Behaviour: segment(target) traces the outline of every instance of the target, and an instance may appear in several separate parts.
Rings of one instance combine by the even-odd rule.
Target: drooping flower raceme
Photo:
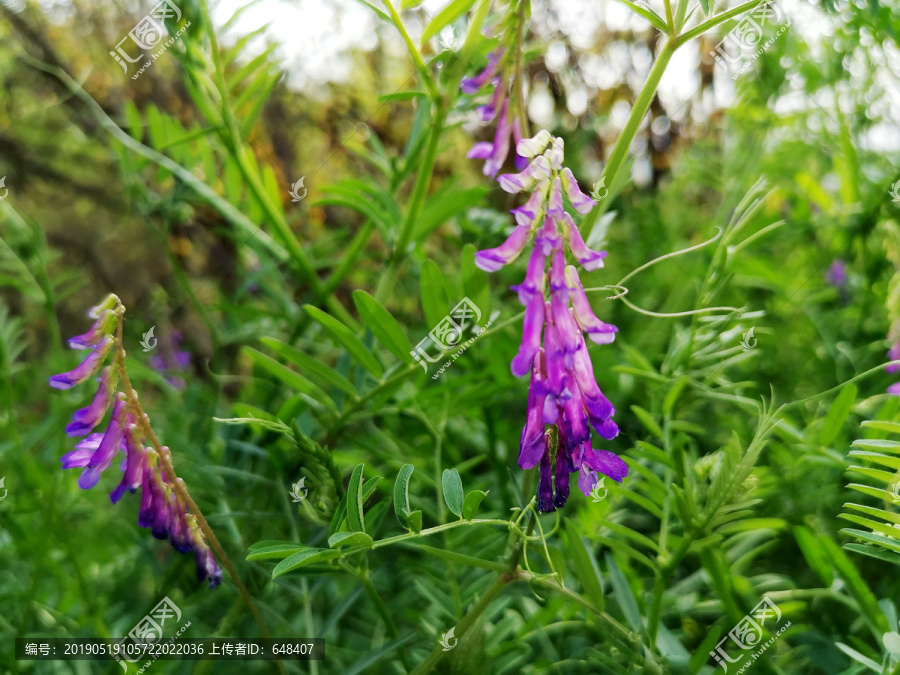
[[[69,436],[84,437],[61,461],[64,469],[82,468],[78,483],[83,490],[91,489],[97,484],[102,473],[114,463],[120,452],[125,456],[121,464],[123,474],[120,482],[110,495],[112,503],[117,503],[126,491],[135,492],[141,490],[139,525],[150,528],[154,537],[168,540],[180,552],[193,551],[196,559],[199,580],[209,579],[211,589],[221,583],[222,573],[200,529],[196,518],[178,496],[173,481],[183,488],[182,479],[168,475],[162,466],[171,466],[169,450],[164,445],[157,451],[145,445],[149,421],[139,406],[136,393],[128,385],[127,392],[117,391],[118,380],[126,378],[119,326],[125,310],[118,297],[112,294],[88,313],[96,321],[88,332],[69,340],[70,348],[91,350],[84,361],[72,371],[50,377],[50,386],[59,389],[68,389],[85,382],[100,371],[98,391],[88,406],[75,412],[66,430]],[[104,419],[111,405],[112,411],[103,433],[91,433]],[[111,364],[102,367],[110,353],[114,355]],[[165,455],[166,463],[160,461],[160,452]]]
[[[591,428],[604,440],[615,438],[619,430],[612,418],[615,409],[597,385],[584,337],[599,345],[613,342],[617,328],[598,319],[592,311],[575,266],[566,264],[566,250],[588,272],[602,267],[606,252],[590,250],[564,205],[564,194],[575,211],[584,215],[596,204],[581,191],[570,170],[563,167],[563,141],[542,130],[535,137],[517,142],[517,154],[531,161],[520,173],[499,176],[498,183],[508,193],[531,192],[525,204],[512,210],[517,226],[507,240],[496,248],[478,251],[475,265],[490,273],[514,261],[532,240],[533,244],[524,281],[512,287],[525,309],[522,344],[510,367],[516,377],[531,372],[526,421],[521,437],[519,463],[524,470],[540,465],[538,504],[542,512],[563,506],[568,498],[570,473],[578,473],[578,487],[588,496],[597,483],[597,471],[619,482],[627,475],[627,466],[615,453],[592,447]]]

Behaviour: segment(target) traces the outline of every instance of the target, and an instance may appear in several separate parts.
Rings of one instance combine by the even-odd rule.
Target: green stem
[[[613,185],[617,174],[623,163],[636,133],[649,108],[664,73],[676,48],[671,41],[667,40],[651,70],[649,75],[636,100],[626,124],[613,149],[604,174],[606,187]]]
[[[407,540],[431,535],[465,525],[494,524],[509,527],[511,523],[507,520],[493,519],[474,519],[469,521],[465,520],[460,520],[426,529],[421,530],[418,534],[411,532],[380,540],[374,542],[372,548],[379,548]]]
[[[431,98],[435,102],[439,101],[440,96],[437,87],[419,51],[416,47],[392,4],[391,0],[384,0],[384,3],[388,9],[395,26],[400,33],[429,93]]]
[[[499,575],[484,592],[478,602],[457,624],[455,634],[458,639],[462,639],[477,620],[486,610],[492,601],[500,594],[507,584],[515,578],[507,575]],[[412,671],[411,675],[422,675],[433,672],[436,666],[442,659],[446,653],[439,644],[432,651],[425,660]]]
[[[761,0],[749,0],[749,1],[714,17],[702,23],[696,27],[678,36],[672,41],[675,49],[683,45],[689,41],[716,26],[759,5]]]

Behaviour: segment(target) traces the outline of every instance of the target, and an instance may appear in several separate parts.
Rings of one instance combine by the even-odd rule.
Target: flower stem
[[[197,505],[190,496],[183,482],[178,480],[169,453],[162,450],[162,446],[149,423],[149,419],[140,405],[137,394],[130,382],[125,363],[125,352],[123,338],[124,310],[119,315],[116,337],[116,359],[121,379],[129,405],[134,408],[135,417],[142,429],[153,445],[163,469],[171,481],[172,487],[178,497],[196,519],[201,531],[216,555],[221,560],[250,610],[259,626],[263,637],[270,638],[270,633],[250,593],[239,577],[235,568]],[[278,659],[280,672],[286,672],[283,663]]]

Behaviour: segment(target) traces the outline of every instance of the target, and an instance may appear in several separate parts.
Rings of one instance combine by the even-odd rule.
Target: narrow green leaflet
[[[819,443],[822,445],[828,445],[834,440],[849,417],[857,395],[857,386],[850,384],[842,389],[828,410],[821,430],[819,436]]]
[[[351,531],[364,531],[364,521],[362,491],[361,487],[364,464],[359,464],[353,470],[347,492],[347,515]]]
[[[319,360],[310,356],[290,345],[270,337],[261,337],[260,342],[294,365],[320,380],[327,382],[353,396],[358,396],[356,389],[348,379],[332,368],[324,364]]]
[[[411,362],[410,346],[408,338],[400,325],[383,306],[376,301],[370,294],[363,290],[356,290],[353,294],[354,301],[362,321],[379,342],[402,361]]]
[[[394,485],[393,494],[394,507],[397,518],[402,527],[409,528],[408,519],[410,514],[410,510],[408,496],[408,487],[409,481],[414,469],[413,464],[404,464],[401,468],[399,472]]]
[[[442,487],[444,500],[451,512],[461,518],[463,511],[463,502],[464,496],[462,483],[457,469],[444,469],[442,476]]]
[[[329,334],[359,361],[364,368],[377,378],[381,378],[384,371],[372,353],[352,331],[339,321],[316,307],[306,304],[304,308],[313,320],[319,323]]]
[[[475,515],[479,506],[488,493],[480,490],[473,490],[466,495],[463,503],[462,514],[466,520],[471,520]]]
[[[429,330],[437,326],[450,310],[450,301],[446,292],[446,286],[443,275],[436,263],[427,258],[422,265],[420,278],[422,307]]]
[[[364,532],[338,532],[328,538],[329,547],[336,548],[347,546],[355,547],[360,546],[367,548],[371,548],[373,543],[372,537]]]
[[[273,579],[295,569],[309,565],[333,560],[342,556],[342,552],[332,549],[309,548],[294,554],[284,560],[275,567],[272,574]]]
[[[614,596],[626,620],[631,628],[636,631],[643,631],[643,624],[637,602],[627,581],[611,554],[606,554],[605,559],[606,560]]]
[[[267,546],[255,549],[245,558],[248,560],[255,560],[277,558],[285,558],[307,548],[301,545],[293,544],[275,544],[277,545]]]
[[[450,4],[445,7],[428,25],[422,35],[421,42],[423,45],[440,32],[445,27],[449,25],[465,14],[474,5],[476,0],[453,0]]]

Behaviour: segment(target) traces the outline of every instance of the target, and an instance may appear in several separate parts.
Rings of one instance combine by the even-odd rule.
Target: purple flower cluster
[[[510,108],[509,87],[510,78],[504,57],[508,50],[501,46],[488,55],[488,66],[474,78],[464,78],[461,82],[461,91],[466,94],[475,94],[483,89],[492,88],[493,92],[489,102],[477,108],[478,117],[483,122],[497,121],[497,128],[492,142],[477,142],[468,153],[466,157],[485,160],[483,171],[484,175],[494,178],[506,160],[511,145],[517,146],[522,137],[522,128],[519,119]],[[522,170],[527,164],[529,159],[517,153],[515,159],[516,170]]]
[[[525,309],[522,344],[510,367],[517,377],[531,372],[526,423],[521,436],[519,464],[524,470],[540,465],[538,499],[540,511],[551,511],[564,505],[569,493],[569,475],[578,471],[578,487],[587,496],[597,484],[597,471],[619,482],[627,475],[627,465],[613,453],[591,447],[591,426],[604,440],[615,438],[619,430],[611,418],[615,409],[598,387],[584,337],[599,345],[613,342],[617,328],[598,319],[592,311],[575,266],[566,264],[565,248],[588,272],[602,267],[606,253],[588,248],[571,216],[565,211],[563,194],[577,213],[586,214],[596,203],[581,191],[570,170],[563,167],[563,141],[542,130],[535,137],[517,142],[517,154],[531,161],[520,173],[499,176],[499,184],[508,193],[532,192],[524,205],[512,210],[518,225],[506,241],[496,248],[478,251],[475,265],[490,273],[517,259],[533,236],[534,244],[523,283],[512,287]],[[549,276],[546,270],[548,257],[550,261]],[[549,300],[545,295],[549,280]]]
[[[900,360],[900,341],[895,341],[889,349],[887,354],[890,361]],[[895,395],[900,395],[900,382],[890,385],[887,389],[887,393]],[[889,364],[885,366],[885,371],[889,373],[895,373],[900,371],[900,365],[896,364]]]
[[[103,472],[113,464],[119,452],[125,454],[121,465],[123,476],[120,483],[110,494],[112,503],[117,503],[126,491],[142,490],[138,524],[150,528],[154,537],[168,540],[180,552],[194,551],[200,581],[208,578],[211,589],[221,582],[222,572],[200,530],[196,519],[177,496],[172,481],[181,479],[167,476],[160,463],[159,455],[153,448],[145,446],[144,426],[138,416],[144,414],[117,387],[120,371],[114,355],[113,363],[103,368],[99,378],[99,388],[90,405],[75,412],[66,430],[69,436],[85,438],[76,444],[75,449],[65,454],[61,461],[64,468],[83,468],[78,485],[85,490],[95,487]],[[59,389],[68,389],[89,379],[99,372],[109,353],[122,348],[117,344],[116,331],[125,311],[118,297],[112,294],[88,313],[96,321],[88,332],[69,340],[70,348],[91,350],[86,359],[74,370],[50,377],[50,386]],[[104,433],[92,433],[104,418],[111,404],[113,409]],[[159,449],[168,456],[169,450],[164,446]]]

